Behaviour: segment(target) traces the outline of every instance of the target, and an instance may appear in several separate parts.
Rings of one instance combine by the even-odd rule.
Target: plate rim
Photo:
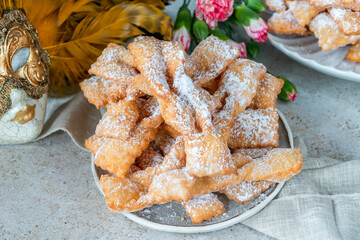
[[[357,82],[360,82],[360,74],[358,74],[352,71],[348,71],[340,70],[332,66],[329,66],[323,65],[312,59],[309,59],[304,57],[297,52],[292,51],[286,48],[284,44],[280,43],[275,40],[276,36],[275,36],[270,33],[268,33],[268,38],[270,42],[273,46],[292,59],[310,68],[327,75],[335,77],[341,79]]]
[[[275,188],[273,192],[270,194],[256,206],[238,216],[232,218],[219,223],[215,223],[207,226],[201,226],[203,225],[187,227],[189,226],[175,226],[164,224],[157,223],[147,220],[129,212],[120,212],[125,216],[131,220],[139,224],[144,226],[155,230],[176,233],[202,233],[214,231],[223,229],[229,227],[238,223],[254,215],[263,209],[267,205],[272,201],[282,188],[285,182],[280,182]],[[293,135],[290,127],[284,115],[281,111],[277,109],[279,116],[281,119],[288,134],[289,143],[291,148],[294,148]],[[91,169],[94,180],[96,185],[98,189],[102,194],[104,196],[100,182],[96,171],[93,157],[91,157]]]

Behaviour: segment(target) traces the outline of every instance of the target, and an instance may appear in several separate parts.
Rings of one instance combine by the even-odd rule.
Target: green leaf
[[[218,37],[220,40],[224,40],[225,41],[230,39],[219,27],[215,27],[215,29],[213,30],[211,30],[211,34],[213,34],[213,35]]]
[[[196,39],[201,40],[202,40],[206,39],[209,35],[209,28],[207,24],[202,20],[198,20],[196,17],[194,21],[192,31],[193,29],[193,33]]]
[[[259,17],[256,12],[255,12],[251,9],[244,5],[240,6],[235,7],[235,16],[238,22],[242,25],[249,26],[250,24],[250,19],[259,19]]]
[[[263,12],[265,10],[265,6],[262,0],[245,0],[246,6],[255,11],[256,12]]]
[[[258,42],[254,41],[251,41],[246,44],[246,46],[248,55],[248,57],[253,58],[254,58],[258,55],[260,51],[260,47]]]

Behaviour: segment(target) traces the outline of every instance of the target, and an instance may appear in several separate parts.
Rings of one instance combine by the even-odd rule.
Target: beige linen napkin
[[[93,105],[89,104],[86,98],[84,97],[82,92],[77,93],[77,94],[63,98],[51,98],[48,100],[45,121],[43,130],[39,137],[35,141],[43,138],[48,136],[53,133],[60,130],[67,132],[77,146],[85,150],[88,150],[84,147],[84,143],[86,139],[94,134],[96,126],[101,116],[100,111],[96,109]]]

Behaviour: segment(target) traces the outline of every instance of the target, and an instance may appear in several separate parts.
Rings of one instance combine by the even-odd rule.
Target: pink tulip
[[[211,29],[214,29],[217,25],[219,20],[220,21],[224,21],[228,19],[231,15],[233,12],[233,6],[234,0],[197,0],[196,9],[195,13],[197,18],[201,20],[205,19],[205,21]]]
[[[250,19],[250,24],[249,26],[245,26],[244,24],[244,27],[248,36],[254,40],[258,42],[265,42],[267,38],[269,28],[265,21],[261,18],[257,19]]]
[[[175,41],[180,41],[183,45],[186,52],[189,48],[191,43],[191,36],[189,32],[187,30],[185,26],[183,26],[177,30],[174,30],[172,36],[172,40]]]
[[[246,59],[247,58],[247,54],[246,45],[244,42],[237,43],[237,42],[230,40],[225,41],[230,45],[231,45],[238,48],[240,51],[239,59],[240,58]]]

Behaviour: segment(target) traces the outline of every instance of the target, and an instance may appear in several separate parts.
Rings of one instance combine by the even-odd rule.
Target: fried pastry
[[[274,13],[270,19],[268,21],[269,30],[276,33],[281,34],[291,34],[306,35],[309,33],[307,29],[299,24],[299,23],[291,13],[290,10],[286,10],[288,11]]]
[[[327,51],[331,49],[335,49],[340,46],[344,46],[348,44],[352,44],[360,40],[360,35],[355,35],[347,36],[343,34],[340,30],[338,26],[328,13],[321,13],[312,20],[310,24],[310,30],[314,32],[315,37],[319,39],[318,43],[321,47],[323,51]]]
[[[107,111],[102,118],[96,128],[96,135],[99,137],[121,139],[127,140],[130,138],[131,132],[136,125],[136,123],[139,117],[139,111],[138,106],[135,100],[123,100],[119,102],[111,105],[107,109]]]
[[[192,197],[189,201],[185,202],[181,202],[181,203],[185,209],[186,213],[190,216],[192,221],[194,224],[198,224],[204,221],[205,220],[210,220],[211,218],[221,216],[224,212],[225,214],[226,210],[223,204],[218,198],[215,194],[211,193],[209,194]]]
[[[163,155],[167,155],[174,144],[176,140],[171,136],[164,130],[159,130],[156,136],[155,140],[155,144],[156,148],[160,150],[160,151]]]
[[[154,97],[151,97],[146,99],[142,98],[137,99],[137,103],[139,108],[139,116],[140,124],[149,128],[153,128],[154,126],[158,126],[164,121],[161,114],[160,107],[157,101]]]
[[[114,80],[119,81],[122,83],[126,83],[128,78],[137,75],[138,73],[135,67],[136,67],[133,57],[127,49],[123,46],[112,43],[110,43],[103,51],[101,55],[98,58],[96,62],[92,64],[90,70],[89,68],[89,73],[103,78],[107,80]]]
[[[94,155],[94,163],[112,175],[103,175],[100,180],[107,205],[112,212],[137,211],[155,204],[161,204],[171,201],[182,203],[194,223],[199,223],[225,213],[224,204],[211,192],[224,191],[231,199],[244,203],[275,182],[284,181],[300,172],[302,164],[300,149],[260,149],[255,147],[275,146],[277,142],[276,135],[276,97],[282,86],[282,80],[267,74],[264,66],[249,60],[237,59],[238,51],[216,37],[212,36],[200,43],[191,56],[187,56],[181,43],[161,41],[151,37],[138,37],[128,46],[129,50],[122,46],[110,44],[93,65],[90,72],[97,75],[82,83],[83,94],[99,108],[105,106],[107,111],[99,123],[94,135],[85,141],[85,145]],[[232,136],[232,128],[242,139]],[[254,148],[239,148],[230,150],[229,146]]]
[[[171,137],[176,138],[179,136],[181,136],[181,133],[180,133],[175,129],[171,126],[165,123],[164,123],[160,126],[160,130],[163,130],[167,132]]]
[[[356,62],[360,62],[360,42],[357,42],[357,43],[350,47],[349,51],[346,57],[347,60]]]
[[[246,164],[250,162],[254,159],[262,157],[268,153],[272,148],[240,148],[233,151],[235,152],[232,155],[232,157],[235,163],[237,168],[241,168],[242,167]]]
[[[129,90],[126,85],[119,82],[110,80],[111,81],[107,81],[107,83],[105,87],[106,94],[107,96],[107,100],[109,104],[116,103],[119,101],[124,99],[127,95],[131,95],[132,94],[128,94]]]
[[[148,197],[152,203],[160,204],[165,202],[176,201],[186,201],[190,200],[191,196],[191,190],[193,189],[195,182],[195,177],[191,176],[183,169],[175,169],[160,174],[155,176],[149,188]]]
[[[94,161],[96,165],[112,174],[122,177],[129,171],[131,165],[135,163],[135,159],[141,155],[142,153],[156,137],[157,129],[162,122],[162,118],[159,111],[154,111],[153,115],[147,116],[138,123],[130,133],[129,139],[102,138],[97,136],[90,138],[88,145],[91,151],[95,154]],[[93,147],[99,146],[98,142],[103,142],[102,146],[94,153]],[[97,138],[103,139],[105,140],[97,140]],[[91,144],[92,141],[96,144]]]
[[[284,0],[265,0],[266,5],[270,10],[278,12],[283,12],[287,10],[287,8],[286,4]]]
[[[91,151],[94,156],[102,146],[108,139],[104,138],[100,138],[95,135],[94,135],[87,139],[86,138],[85,144],[84,144],[87,149]]]
[[[194,81],[197,86],[202,86],[218,76],[237,58],[239,57],[240,53],[239,49],[221,40],[214,36],[210,36],[199,44],[195,48],[192,53],[186,60],[185,71],[188,76]]]
[[[150,146],[148,148],[143,151],[141,155],[138,158],[137,157],[135,162],[137,167],[140,169],[138,170],[144,170],[150,167],[153,167],[157,165],[162,163],[164,159],[162,155],[160,153],[156,152],[154,148]]]
[[[267,148],[239,148],[234,150],[233,157],[236,155],[244,157],[249,157],[252,159],[254,159],[262,157],[272,149],[271,147]],[[239,165],[238,168],[240,167]]]
[[[330,15],[338,26],[342,33],[346,35],[351,35],[360,34],[360,12],[356,12],[349,9],[339,8],[332,8],[328,10]]]
[[[246,181],[258,181],[262,179],[277,182],[284,181],[299,173],[302,166],[302,159],[300,149],[276,149],[272,150],[262,157],[255,159],[238,169],[238,175],[220,175],[212,177],[195,178],[187,174],[184,169],[178,169],[167,171],[155,176],[152,181],[149,188],[144,187],[143,185],[126,177],[122,178],[108,175],[103,175],[100,180],[108,207],[113,211],[135,211],[140,210],[145,207],[148,207],[155,203],[159,204],[171,201],[189,201],[191,197],[208,194],[217,190]],[[141,172],[137,170],[134,174]]]
[[[140,90],[133,87],[132,85],[138,75],[138,71],[137,71],[133,56],[131,55],[130,51],[123,46],[112,43],[110,43],[103,51],[96,61],[89,70],[89,73],[95,75],[111,82],[113,86],[109,88],[109,95],[115,97],[116,91],[119,87],[126,88],[126,94],[130,100],[130,98],[136,99],[144,94]]]
[[[237,175],[233,174],[231,175],[197,178],[193,189],[192,196],[203,195],[231,185],[237,184],[244,181],[251,181],[266,180],[276,182],[280,182],[285,181],[300,172],[302,167],[302,158],[300,148],[288,149],[277,148],[270,151],[262,157],[254,159],[237,170]]]
[[[300,26],[305,27],[311,22],[311,20],[321,12],[325,10],[325,8],[322,8],[310,5],[307,1],[286,1],[287,7],[288,5],[289,10]]]
[[[166,123],[170,125],[183,134],[187,135],[191,133],[195,133],[195,122],[193,110],[185,102],[185,101],[171,91],[170,87],[167,81],[168,72],[165,61],[166,56],[162,53],[168,54],[162,51],[162,42],[154,38],[148,37],[142,37],[137,39],[133,43],[129,44],[129,48],[135,59],[135,61],[141,74],[135,82],[136,86],[146,93],[153,96],[157,99],[160,106],[162,115]]]
[[[266,73],[266,68],[261,64],[245,59],[238,59],[233,62],[223,74],[219,85],[219,89],[214,93],[214,97],[220,102],[225,103],[223,107],[219,111],[214,114],[214,124],[226,141],[230,138],[231,130],[234,124],[234,119],[236,115],[244,111],[246,107],[250,105],[253,98],[256,94],[256,91],[259,85]]]
[[[155,38],[151,37],[139,37],[134,40],[134,42],[128,45],[129,50],[134,57],[135,62],[138,69],[142,75],[137,77],[133,84],[138,88],[147,94],[154,96],[156,99],[169,100],[173,95],[168,84],[167,79],[167,69],[165,63],[164,57],[162,54],[162,46],[161,41]]]
[[[109,81],[97,76],[93,76],[87,79],[80,83],[80,87],[88,101],[96,106],[97,110],[105,106],[109,103],[114,103],[126,97],[126,86],[113,81]]]
[[[161,174],[172,170],[185,168],[186,164],[186,157],[184,148],[184,144],[183,137],[179,137],[169,151],[169,153],[165,156],[163,161],[161,163],[154,166],[150,166],[145,169],[129,175],[129,178],[147,188],[151,185],[154,177]]]
[[[233,200],[242,204],[244,204],[250,201],[255,197],[276,183],[269,181],[260,180],[258,181],[249,181],[241,182],[237,184],[226,187],[227,188],[220,189],[220,192],[225,194],[228,198]]]
[[[200,131],[199,133],[194,133],[186,134],[185,141],[185,149],[187,156],[187,172],[191,175],[200,177],[205,176],[212,176],[220,174],[226,174],[235,173],[236,170],[231,158],[230,151],[227,146],[227,144],[219,133],[217,134],[212,121],[211,109],[215,109],[215,106],[210,107],[208,103],[206,93],[193,83],[192,79],[186,75],[184,67],[185,57],[185,53],[183,47],[180,43],[174,44],[170,42],[163,42],[163,52],[167,66],[168,66],[170,78],[172,78],[173,86],[184,100],[185,99],[194,110],[196,123]],[[205,152],[213,157],[209,158],[204,155]]]
[[[146,194],[146,189],[140,185],[126,178],[119,178],[115,176],[107,175],[101,175],[100,182],[102,186],[102,190],[105,196],[105,200],[107,205],[110,210],[114,212],[129,211],[134,211],[137,209],[141,209],[147,206],[151,206],[151,203],[144,201],[138,201],[142,196]]]
[[[155,128],[150,129],[142,126],[138,125],[134,130],[128,140],[118,139],[107,139],[104,143],[96,153],[94,159],[95,164],[110,173],[120,177],[124,177],[129,170],[131,165],[135,163],[135,159],[141,155],[143,151],[148,147],[151,141],[155,139],[157,129]]]
[[[219,135],[216,135],[206,132],[202,134],[191,135],[187,137],[185,142],[186,162],[187,172],[191,175],[199,177],[232,174],[236,174],[236,169],[235,164],[231,156],[230,150],[227,145],[227,143],[224,138]]]
[[[342,8],[351,9],[356,11],[360,11],[360,2],[357,0],[325,0],[327,1],[321,0],[305,0],[307,1],[311,4],[310,5],[325,9],[332,7]]]
[[[283,86],[284,82],[283,80],[272,75],[268,73],[266,73],[264,79],[261,81],[256,94],[251,103],[250,108],[257,109],[275,108],[276,106],[276,102],[278,94],[280,94],[282,86]]]
[[[235,117],[235,123],[231,131],[231,135],[228,143],[230,148],[257,148],[278,147],[278,140],[279,136],[278,131],[278,119],[279,117],[277,111],[271,108],[266,109],[246,109],[243,113],[239,114]]]

